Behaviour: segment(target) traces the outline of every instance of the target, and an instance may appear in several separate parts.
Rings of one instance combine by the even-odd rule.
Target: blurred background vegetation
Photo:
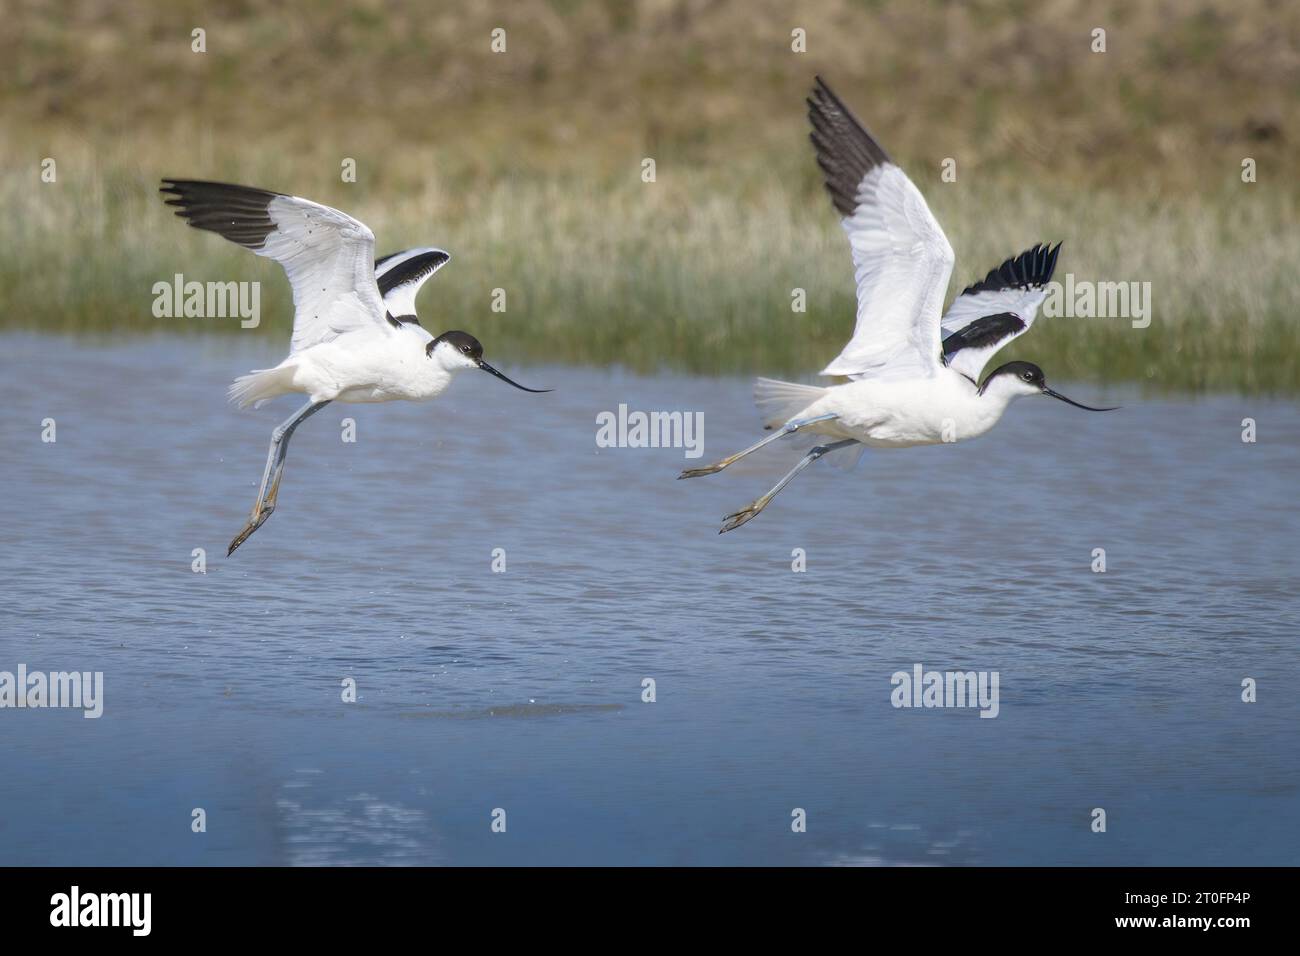
[[[953,291],[1037,241],[1064,240],[1058,278],[1152,282],[1152,325],[1134,330],[1127,319],[1048,320],[1006,354],[1040,361],[1054,378],[1136,381],[1158,388],[1293,392],[1300,386],[1300,162],[1300,4],[1265,0],[954,2],[895,0],[517,0],[495,3],[339,0],[293,3],[8,0],[0,43],[5,254],[0,260],[0,326],[115,339],[126,333],[236,331],[265,338],[268,362],[282,355],[293,308],[279,267],[177,222],[155,194],[160,176],[223,179],[295,193],[343,208],[374,228],[381,253],[423,243],[447,247],[454,259],[420,297],[426,327],[471,330],[500,358],[786,375],[812,373],[837,352],[854,323],[849,255],[808,147],[803,101],[815,72],[825,76],[912,176],[944,225],[957,254]],[[237,319],[155,319],[151,285],[180,271],[188,280],[263,280],[262,327],[240,331]],[[808,314],[791,314],[792,288],[807,289]],[[507,289],[507,312],[491,312],[491,289]],[[43,158],[56,159],[57,183],[41,183]],[[657,182],[641,182],[642,158],[656,159]],[[807,53],[791,52],[792,29],[806,30]],[[957,160],[957,182],[939,179],[946,157]],[[1244,158],[1256,160],[1258,182],[1242,183]],[[506,53],[491,52],[490,33],[506,30]],[[206,30],[206,53],[191,52],[193,29]],[[343,159],[356,160],[357,182],[341,181]],[[1106,53],[1092,53],[1094,28],[1106,29]]]

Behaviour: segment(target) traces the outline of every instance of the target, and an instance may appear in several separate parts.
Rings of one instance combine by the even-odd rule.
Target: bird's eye
[[[1033,374],[1027,370],[1023,375],[1024,380],[1029,381],[1033,381]]]
[[[471,351],[469,345],[461,345],[461,351],[467,354]]]

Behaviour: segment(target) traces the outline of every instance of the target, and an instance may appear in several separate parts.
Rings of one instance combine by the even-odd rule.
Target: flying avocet
[[[248,522],[228,546],[230,555],[274,512],[291,435],[301,422],[331,402],[369,403],[399,400],[424,401],[440,396],[459,370],[481,369],[524,391],[542,392],[519,385],[483,360],[481,343],[464,331],[447,331],[435,337],[419,325],[414,302],[421,285],[451,258],[444,250],[430,247],[411,249],[374,261],[374,235],[366,225],[338,210],[302,198],[251,187],[201,181],[165,179],[160,191],[191,226],[215,233],[283,266],[292,287],[295,311],[290,353],[279,365],[238,377],[229,389],[230,399],[241,407],[260,404],[281,395],[296,392],[308,395],[308,402],[273,431],[260,488]]]
[[[942,307],[954,260],[952,248],[917,188],[819,76],[808,100],[815,155],[851,246],[857,289],[857,317],[853,338],[821,374],[850,378],[846,384],[819,387],[761,378],[755,384],[755,400],[772,435],[709,466],[682,472],[681,479],[713,474],[779,438],[804,430],[832,440],[814,447],[775,486],[746,507],[726,517],[719,533],[736,529],[756,516],[799,472],[825,454],[858,446],[895,448],[972,439],[992,429],[1014,398],[1043,394],[1091,411],[1108,411],[1079,404],[1048,388],[1041,368],[1029,362],[1004,363],[980,382],[981,370],[992,355],[1031,327],[1055,267],[1060,247],[1038,245],[994,268],[983,280],[966,288],[943,314]]]

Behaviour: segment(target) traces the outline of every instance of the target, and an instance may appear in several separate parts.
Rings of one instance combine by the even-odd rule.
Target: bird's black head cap
[[[1028,384],[1041,388],[1045,386],[1045,376],[1040,367],[1032,363],[1023,361],[1014,361],[1005,364],[994,370],[985,380],[980,389],[981,393],[995,377],[1006,375],[1010,375]]]
[[[434,349],[440,344],[445,342],[453,347],[456,351],[477,362],[481,360],[483,353],[483,348],[481,344],[474,336],[462,331],[453,330],[441,334],[427,344],[426,353],[431,355]]]

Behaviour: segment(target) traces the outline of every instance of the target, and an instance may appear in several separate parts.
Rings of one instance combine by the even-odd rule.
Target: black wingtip
[[[165,178],[161,181],[160,194],[173,197],[164,200],[165,205],[177,207],[175,214],[194,228],[213,232],[246,248],[256,250],[262,248],[268,235],[276,228],[269,214],[269,204],[282,194],[254,187],[207,181]]]
[[[962,295],[1013,288],[1029,289],[1044,286],[1052,280],[1062,242],[1058,242],[1053,248],[1050,242],[1037,244],[1016,256],[1011,257],[992,270],[981,280],[968,286],[962,291]]]
[[[866,175],[880,165],[892,162],[888,154],[865,126],[818,75],[807,99],[808,120],[812,128],[810,135],[818,165],[823,172],[824,184],[837,211],[843,216],[852,216],[857,204],[857,193]]]

